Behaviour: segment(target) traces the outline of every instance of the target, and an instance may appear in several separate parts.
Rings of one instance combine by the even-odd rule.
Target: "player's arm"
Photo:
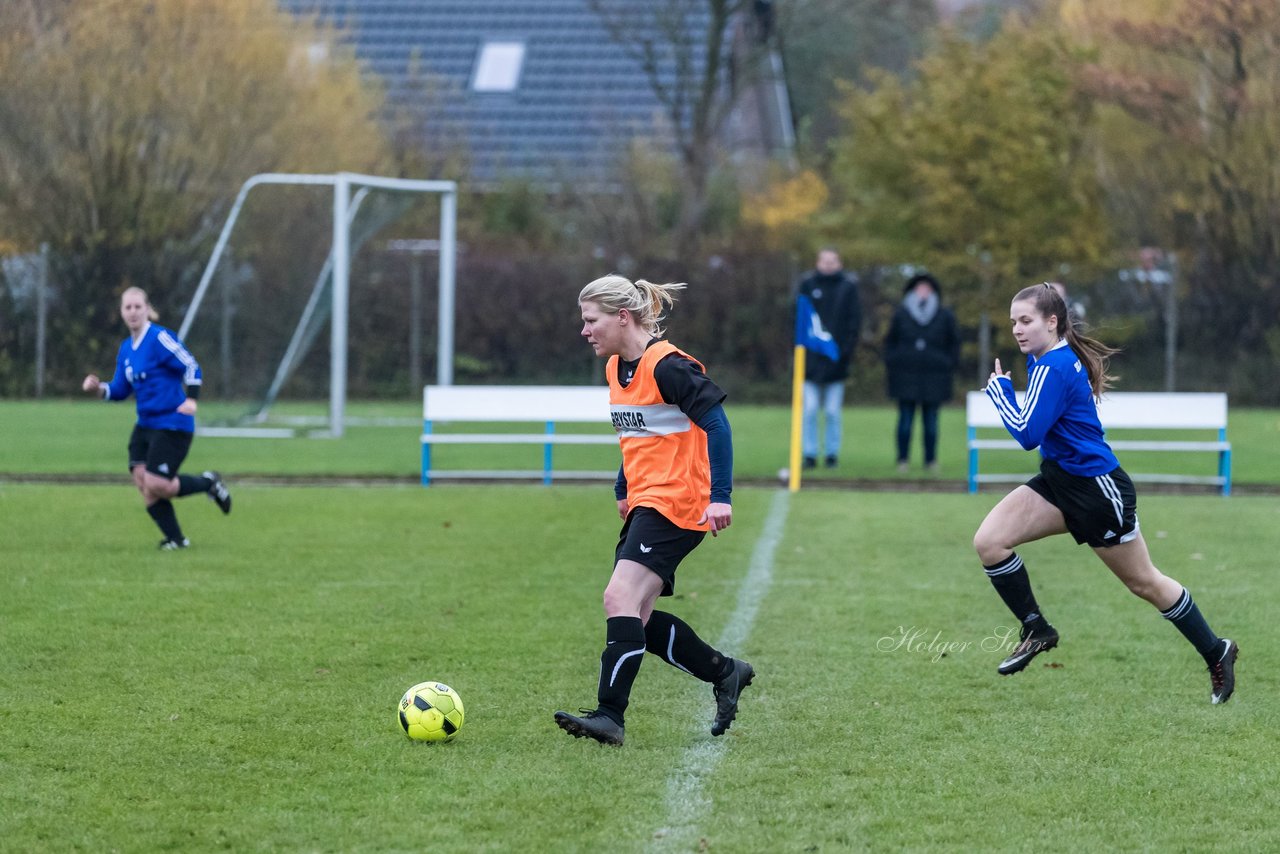
[[[1031,450],[1037,448],[1061,415],[1065,406],[1066,384],[1048,364],[1034,366],[1028,379],[1028,389],[1022,405],[1018,404],[1009,374],[998,374],[999,364],[997,360],[997,373],[993,374],[985,390],[989,398],[993,401],[1005,427],[1024,449]]]
[[[184,415],[195,415],[197,410],[197,401],[201,386],[197,383],[196,385],[185,385],[185,398],[181,404],[177,407],[177,412]]]
[[[722,405],[718,403],[695,422],[707,435],[708,456],[710,465],[710,502],[700,521],[709,523],[714,537],[720,529],[728,527],[732,521],[731,497],[732,487],[733,454],[731,429]]]
[[[94,374],[87,375],[82,384],[83,391],[100,394],[103,400],[110,401],[117,401],[126,399],[132,391],[132,385],[128,382],[125,371],[123,351],[123,347],[117,356],[114,375],[109,382],[103,382]]]
[[[614,487],[618,508],[620,518],[625,519],[628,511],[627,488],[627,482],[624,467],[620,465],[619,470]]]
[[[162,331],[157,337],[157,341],[167,352],[167,358],[172,365],[182,373],[182,381],[185,388],[185,399],[177,408],[178,412],[185,415],[195,415],[197,408],[197,401],[202,383],[202,373],[198,363],[180,340],[166,331]]]
[[[708,506],[701,521],[709,524],[713,535],[731,524],[732,460],[732,439],[730,427],[722,406],[725,394],[695,363],[673,353],[659,362],[655,369],[655,379],[664,401],[676,405],[707,434],[711,484]]]
[[[710,499],[711,503],[731,504],[733,457],[731,428],[725,412],[721,404],[717,403],[712,409],[694,421],[707,435],[708,449],[711,477]]]

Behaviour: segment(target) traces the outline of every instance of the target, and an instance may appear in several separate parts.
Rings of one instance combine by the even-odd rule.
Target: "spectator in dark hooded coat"
[[[909,468],[911,437],[916,408],[920,408],[924,439],[924,462],[926,470],[936,471],[939,409],[952,395],[952,377],[959,358],[959,339],[955,318],[950,310],[942,306],[939,283],[930,274],[917,274],[907,282],[902,302],[894,313],[884,344],[884,357],[887,367],[888,395],[900,404],[896,435],[897,462],[900,472]]]

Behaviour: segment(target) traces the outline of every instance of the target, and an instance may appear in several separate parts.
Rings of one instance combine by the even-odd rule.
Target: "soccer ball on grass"
[[[428,681],[411,686],[403,695],[398,708],[398,719],[402,729],[411,740],[433,742],[450,741],[462,727],[464,719],[464,707],[461,698],[454,689],[443,683]]]

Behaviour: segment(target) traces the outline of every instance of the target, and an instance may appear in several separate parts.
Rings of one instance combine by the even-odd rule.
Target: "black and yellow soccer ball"
[[[440,682],[428,681],[414,685],[407,690],[399,703],[398,718],[401,728],[409,738],[416,741],[443,742],[453,739],[464,723],[464,707],[461,697],[453,688]]]

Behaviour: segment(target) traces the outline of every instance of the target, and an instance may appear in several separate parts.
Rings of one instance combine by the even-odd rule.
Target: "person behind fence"
[[[218,473],[209,470],[200,475],[179,474],[179,469],[191,447],[202,374],[197,362],[173,331],[153,322],[159,318],[141,287],[128,287],[121,295],[120,314],[129,332],[118,351],[113,379],[106,383],[91,373],[82,382],[83,391],[99,394],[106,401],[123,401],[133,394],[136,398],[137,421],[128,444],[128,467],[149,515],[164,535],[159,545],[162,550],[184,549],[190,545],[176,517],[172,499],[205,493],[227,515],[233,506],[230,492]]]
[[[916,408],[920,409],[923,437],[924,465],[927,471],[936,471],[940,406],[952,397],[952,376],[958,363],[960,342],[954,315],[941,304],[940,286],[934,277],[926,273],[913,276],[907,282],[902,301],[893,314],[883,348],[887,372],[888,396],[898,402],[899,410],[896,432],[897,464],[899,471],[908,471],[912,431]]]
[[[862,317],[858,280],[854,274],[844,271],[839,253],[830,247],[819,250],[815,269],[803,277],[797,287],[796,310],[797,342],[806,348],[802,412],[802,440],[803,468],[815,469],[820,453],[827,468],[837,468],[842,441],[842,410],[846,380],[850,374],[850,364],[859,339]],[[820,444],[818,426],[819,410],[823,414],[824,428]]]
[[[1052,281],[1048,283],[1062,298],[1067,306],[1069,313],[1072,317],[1073,322],[1080,323],[1085,321],[1086,317],[1086,309],[1082,302],[1072,299],[1065,284],[1058,281]]]
[[[1134,485],[1104,439],[1095,402],[1109,385],[1108,360],[1116,351],[1078,331],[1061,296],[1048,283],[1021,289],[1011,303],[1012,330],[1020,351],[1026,354],[1028,376],[1026,398],[1019,403],[1009,374],[1002,371],[998,358],[985,390],[1009,432],[1025,449],[1039,448],[1042,458],[1039,474],[1004,497],[986,516],[974,536],[974,546],[997,593],[1020,623],[1020,642],[997,668],[1003,676],[1022,671],[1035,656],[1057,646],[1060,638],[1034,597],[1024,559],[1014,550],[1021,545],[1055,534],[1070,533],[1077,543],[1087,543],[1128,590],[1157,608],[1194,646],[1209,667],[1212,704],[1226,703],[1234,691],[1238,644],[1213,632],[1186,588],[1154,566],[1139,526]]]
[[[615,487],[618,514],[624,520],[616,549],[612,574],[603,595],[606,624],[605,646],[601,655],[596,707],[576,715],[561,711],[554,713],[555,723],[574,737],[588,737],[604,744],[622,745],[624,737],[624,715],[645,651],[712,686],[716,708],[710,732],[721,736],[735,719],[741,691],[754,681],[753,667],[710,646],[678,616],[654,608],[659,597],[673,595],[677,566],[710,532],[714,537],[732,523],[732,444],[730,427],[721,404],[726,394],[707,377],[701,363],[662,338],[662,314],[685,284],[657,284],[610,275],[587,284],[579,294],[583,334],[597,356],[605,357],[612,419],[621,444],[622,462]]]

